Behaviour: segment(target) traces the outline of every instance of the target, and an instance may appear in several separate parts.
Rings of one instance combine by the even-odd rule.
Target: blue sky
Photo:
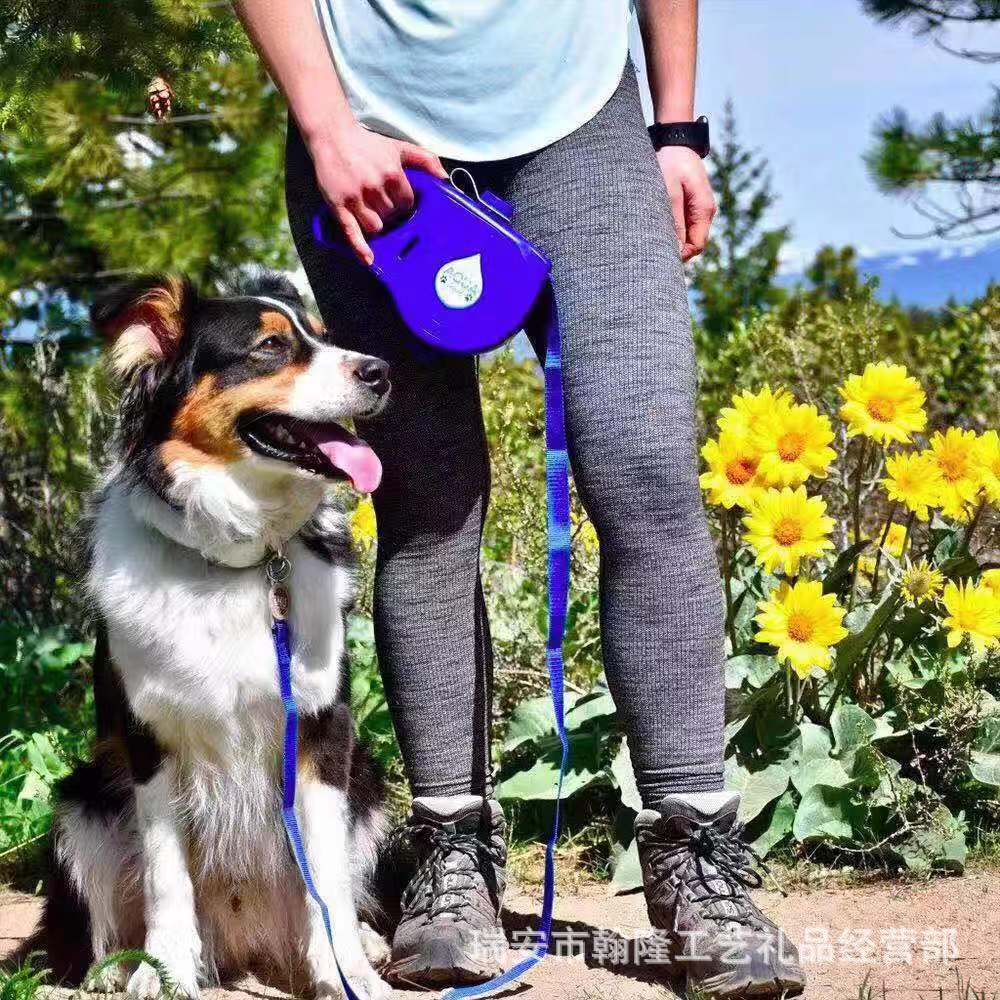
[[[784,269],[795,272],[822,243],[852,244],[869,257],[897,254],[915,260],[931,256],[916,253],[921,248],[943,250],[939,239],[917,243],[897,237],[890,230],[919,231],[921,221],[902,199],[885,196],[874,187],[862,159],[878,117],[898,104],[920,119],[936,112],[972,113],[986,106],[997,71],[942,52],[929,38],[914,37],[909,28],[880,26],[862,13],[859,0],[701,0],[701,37],[697,109],[718,122],[726,97],[733,97],[743,141],[764,151],[771,164],[775,187],[781,199],[774,213],[775,221],[792,223],[793,234]],[[978,27],[973,35],[952,34],[950,44],[1000,48],[1000,30]],[[991,250],[986,241],[944,250],[946,257]]]

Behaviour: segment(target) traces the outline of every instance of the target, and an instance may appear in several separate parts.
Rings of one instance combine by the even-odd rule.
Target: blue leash
[[[543,898],[540,918],[539,939],[531,954],[498,976],[482,984],[448,989],[442,993],[442,1000],[459,1000],[486,995],[518,980],[548,954],[551,942],[553,908],[555,899],[555,849],[560,827],[562,787],[569,760],[569,744],[564,722],[563,645],[567,614],[570,571],[569,464],[565,429],[561,339],[554,297],[550,283],[540,304],[546,336],[546,353],[544,365],[548,595],[548,621],[546,656],[556,728],[561,747],[553,825],[546,847]],[[290,635],[287,619],[275,616],[272,627],[285,720],[282,773],[283,777],[282,815],[287,835],[308,894],[319,906],[330,945],[333,952],[330,913],[314,884],[295,814],[298,714],[292,691],[290,667]],[[359,1000],[337,963],[337,967],[348,1000]],[[272,578],[269,564],[268,575],[274,588],[284,581]]]
[[[359,1000],[340,966],[333,943],[331,918],[328,907],[315,886],[295,811],[298,738],[298,711],[292,690],[291,671],[291,641],[289,624],[286,618],[275,613],[275,606],[281,601],[287,601],[287,597],[275,595],[288,574],[288,562],[278,555],[284,571],[280,579],[272,573],[273,560],[268,565],[268,576],[272,586],[272,637],[277,659],[279,685],[285,719],[282,764],[282,817],[287,836],[307,892],[319,908],[330,947],[347,1000]]]

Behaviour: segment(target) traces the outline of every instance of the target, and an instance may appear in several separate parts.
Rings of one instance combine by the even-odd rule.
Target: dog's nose
[[[390,386],[389,377],[389,365],[384,361],[378,358],[368,357],[360,361],[355,370],[356,376],[371,390],[377,394],[382,395],[386,393]]]

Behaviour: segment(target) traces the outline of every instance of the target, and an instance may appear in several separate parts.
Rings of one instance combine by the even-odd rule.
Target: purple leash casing
[[[512,206],[487,191],[480,201],[470,197],[453,185],[421,170],[407,169],[406,174],[414,191],[414,209],[406,219],[368,238],[375,257],[370,269],[390,291],[402,320],[421,339],[433,347],[453,353],[479,354],[499,346],[520,330],[548,279],[552,265],[546,256],[511,226]],[[336,226],[327,211],[313,216],[313,235],[323,247],[354,257],[342,238],[330,232]]]

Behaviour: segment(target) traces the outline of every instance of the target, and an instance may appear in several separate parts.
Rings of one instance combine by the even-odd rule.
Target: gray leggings
[[[497,163],[467,165],[480,185],[514,202],[516,227],[550,255],[563,338],[567,425],[574,479],[601,544],[600,603],[604,667],[628,739],[640,791],[647,808],[671,792],[719,790],[722,786],[723,740],[722,616],[719,577],[698,487],[694,412],[695,366],[686,291],[665,188],[645,130],[634,72],[627,66],[621,85],[600,112],[576,132],[537,153]],[[414,795],[487,794],[491,788],[490,737],[492,654],[479,568],[480,541],[491,481],[474,358],[429,356],[415,348],[373,276],[315,245],[309,223],[321,203],[310,158],[293,125],[288,140],[286,194],[293,236],[325,322],[344,346],[381,356],[392,365],[392,402],[378,420],[361,429],[384,463],[384,482],[375,495],[378,547],[374,602],[377,651],[392,714]]]

